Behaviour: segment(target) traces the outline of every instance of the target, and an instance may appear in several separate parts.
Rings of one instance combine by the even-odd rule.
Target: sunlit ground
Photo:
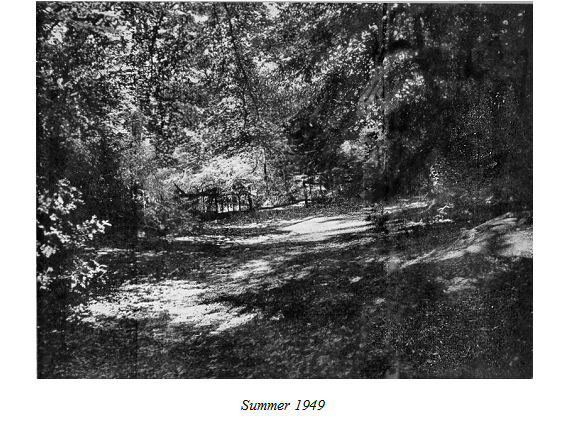
[[[417,234],[392,233],[385,235],[375,232],[363,212],[280,221],[268,224],[219,224],[207,234],[177,237],[159,248],[134,250],[104,249],[99,254],[116,280],[116,288],[93,297],[85,306],[77,307],[64,340],[64,351],[43,364],[44,372],[56,377],[529,377],[532,367],[532,227],[506,215],[470,230],[440,222]],[[401,208],[417,211],[424,203]]]

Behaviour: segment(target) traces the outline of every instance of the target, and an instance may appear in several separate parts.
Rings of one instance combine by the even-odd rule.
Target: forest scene
[[[36,9],[36,172],[37,376],[41,378],[529,378],[533,377],[533,9],[531,4],[203,2],[37,2]]]

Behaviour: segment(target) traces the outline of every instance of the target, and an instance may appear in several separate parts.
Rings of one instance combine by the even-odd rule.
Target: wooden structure
[[[305,204],[306,208],[314,199],[324,198],[326,194],[323,183],[321,180],[321,175],[314,175],[310,176],[306,175],[299,175],[294,177],[294,181],[300,184],[302,189]]]
[[[241,184],[234,184],[229,191],[222,190],[218,187],[203,188],[190,192],[183,191],[177,184],[174,184],[176,188],[176,197],[188,200],[192,208],[204,214],[211,213],[221,213],[239,211],[250,211],[254,209],[253,199],[251,188]]]

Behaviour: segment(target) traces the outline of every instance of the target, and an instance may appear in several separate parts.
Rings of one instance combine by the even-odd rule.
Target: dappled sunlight
[[[265,260],[260,259],[256,260],[252,260],[242,265],[242,267],[234,272],[230,275],[232,279],[245,279],[254,276],[260,275],[268,272],[273,269],[270,264]]]
[[[198,377],[209,375],[282,374],[350,375],[380,377],[405,377],[413,374],[458,376],[474,372],[463,351],[490,352],[489,336],[501,336],[488,319],[497,313],[515,313],[490,307],[486,301],[497,301],[496,291],[500,276],[519,263],[511,260],[527,252],[533,229],[519,226],[514,218],[493,219],[471,230],[460,232],[460,227],[438,224],[423,226],[415,233],[392,229],[387,235],[372,230],[365,213],[340,214],[281,221],[267,225],[235,225],[226,229],[219,221],[204,234],[178,238],[161,248],[102,255],[104,262],[110,264],[112,255],[118,264],[134,258],[123,284],[107,295],[99,296],[74,313],[83,327],[90,327],[101,344],[109,336],[125,337],[123,349],[139,348],[136,358],[142,361],[143,375],[152,375],[156,368],[164,374]],[[220,229],[236,230],[233,236],[223,236]],[[516,297],[507,280],[507,295]],[[435,228],[440,228],[441,237],[433,239]],[[456,370],[450,362],[466,363]],[[528,337],[526,321],[520,329]],[[405,227],[416,223],[404,218]],[[422,350],[420,361],[413,349]]]
[[[147,259],[149,259],[157,257],[162,256],[166,253],[164,250],[162,251],[148,250],[150,251],[146,251],[136,252],[135,254],[136,258]]]
[[[110,296],[92,301],[80,310],[83,322],[89,323],[95,326],[106,318],[112,318],[117,320],[126,318],[139,320],[152,319],[158,319],[166,316],[171,325],[191,324],[197,327],[212,327],[214,332],[220,332],[243,323],[253,318],[255,314],[243,314],[240,308],[231,307],[218,303],[202,303],[202,297],[210,290],[192,281],[180,280],[166,280],[159,283],[151,283],[129,284],[122,286],[117,292]]]
[[[352,219],[351,216],[344,215],[340,215],[332,218],[320,217],[311,219],[289,226],[284,227],[283,230],[301,235],[326,234],[335,234],[353,232],[365,230],[370,226],[370,222],[368,222],[364,219]]]
[[[338,253],[342,251],[346,251],[349,249],[363,246],[367,247],[375,241],[373,237],[360,238],[360,239],[355,238],[348,241],[340,238],[339,239],[338,235],[347,235],[351,233],[346,233],[344,234],[334,234],[330,237],[324,239],[320,239],[317,241],[324,240],[325,242],[321,244],[312,246],[308,248],[308,251],[319,253]],[[340,260],[339,256],[336,260]],[[332,237],[336,239],[333,241]],[[304,242],[310,242],[310,240]]]
[[[478,279],[476,278],[455,277],[446,281],[444,278],[439,277],[436,281],[445,286],[444,291],[445,293],[449,294],[471,289],[475,289]]]
[[[222,227],[226,229],[248,229],[262,229],[266,228],[271,224],[268,222],[252,222],[248,223],[228,223],[222,224]]]
[[[387,213],[396,213],[402,211],[421,208],[429,206],[429,201],[417,200],[416,201],[406,202],[401,203],[397,204],[389,205],[384,206],[383,210]]]
[[[217,378],[265,378],[528,377],[532,374],[533,136],[533,18],[532,5],[366,3],[280,2],[39,2],[36,6],[36,316],[38,377]]]
[[[252,237],[235,237],[227,241],[229,242],[241,245],[276,244],[287,242],[294,243],[323,241],[335,236],[367,231],[371,228],[371,223],[365,220],[365,214],[360,217],[342,215],[330,218],[326,217],[318,217],[295,221],[285,221],[278,229],[284,233],[273,233],[260,235]]]
[[[128,250],[124,248],[116,248],[104,247],[106,248],[101,248],[96,251],[97,255],[102,256],[106,255],[121,254],[128,253]]]
[[[242,237],[232,240],[232,243],[243,245],[251,245],[279,243],[284,242],[291,240],[290,235],[286,234],[272,234],[270,235],[262,235],[251,237]]]
[[[533,231],[531,226],[521,227],[517,218],[505,215],[490,220],[470,230],[463,230],[461,236],[451,244],[434,249],[411,260],[406,261],[399,266],[403,268],[421,263],[440,262],[462,259],[466,256],[471,255],[533,258]]]
[[[467,254],[490,254],[493,247],[495,250],[493,254],[508,257],[527,257],[532,258],[532,228],[520,231],[516,231],[511,233],[504,233],[502,232],[511,230],[515,227],[503,223],[477,233],[475,232],[468,238],[459,241],[451,248],[443,251],[435,258],[439,261],[457,259],[462,257]]]
[[[223,243],[231,241],[231,238],[225,236],[219,235],[212,235],[202,234],[200,235],[189,235],[177,237],[173,238],[173,242],[184,242],[197,243],[201,242],[218,243]]]
[[[499,254],[507,257],[518,257],[533,258],[533,232],[531,227],[526,229],[520,230],[507,234],[502,237],[502,245],[500,248]]]

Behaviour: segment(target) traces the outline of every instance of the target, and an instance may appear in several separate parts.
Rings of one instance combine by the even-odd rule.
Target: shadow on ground
[[[152,249],[139,248],[135,251],[102,251],[101,260],[108,264],[116,282],[110,290],[100,290],[85,307],[77,307],[64,332],[46,334],[42,340],[51,353],[41,354],[40,375],[44,377],[159,378],[319,378],[532,377],[532,258],[496,255],[506,247],[501,236],[486,239],[487,247],[441,260],[431,254],[438,245],[451,245],[461,236],[457,225],[433,225],[416,234],[377,234],[364,224],[360,214],[291,222],[275,227],[254,228],[247,233],[240,228],[228,235],[221,227],[211,232],[212,238],[181,238]]]

